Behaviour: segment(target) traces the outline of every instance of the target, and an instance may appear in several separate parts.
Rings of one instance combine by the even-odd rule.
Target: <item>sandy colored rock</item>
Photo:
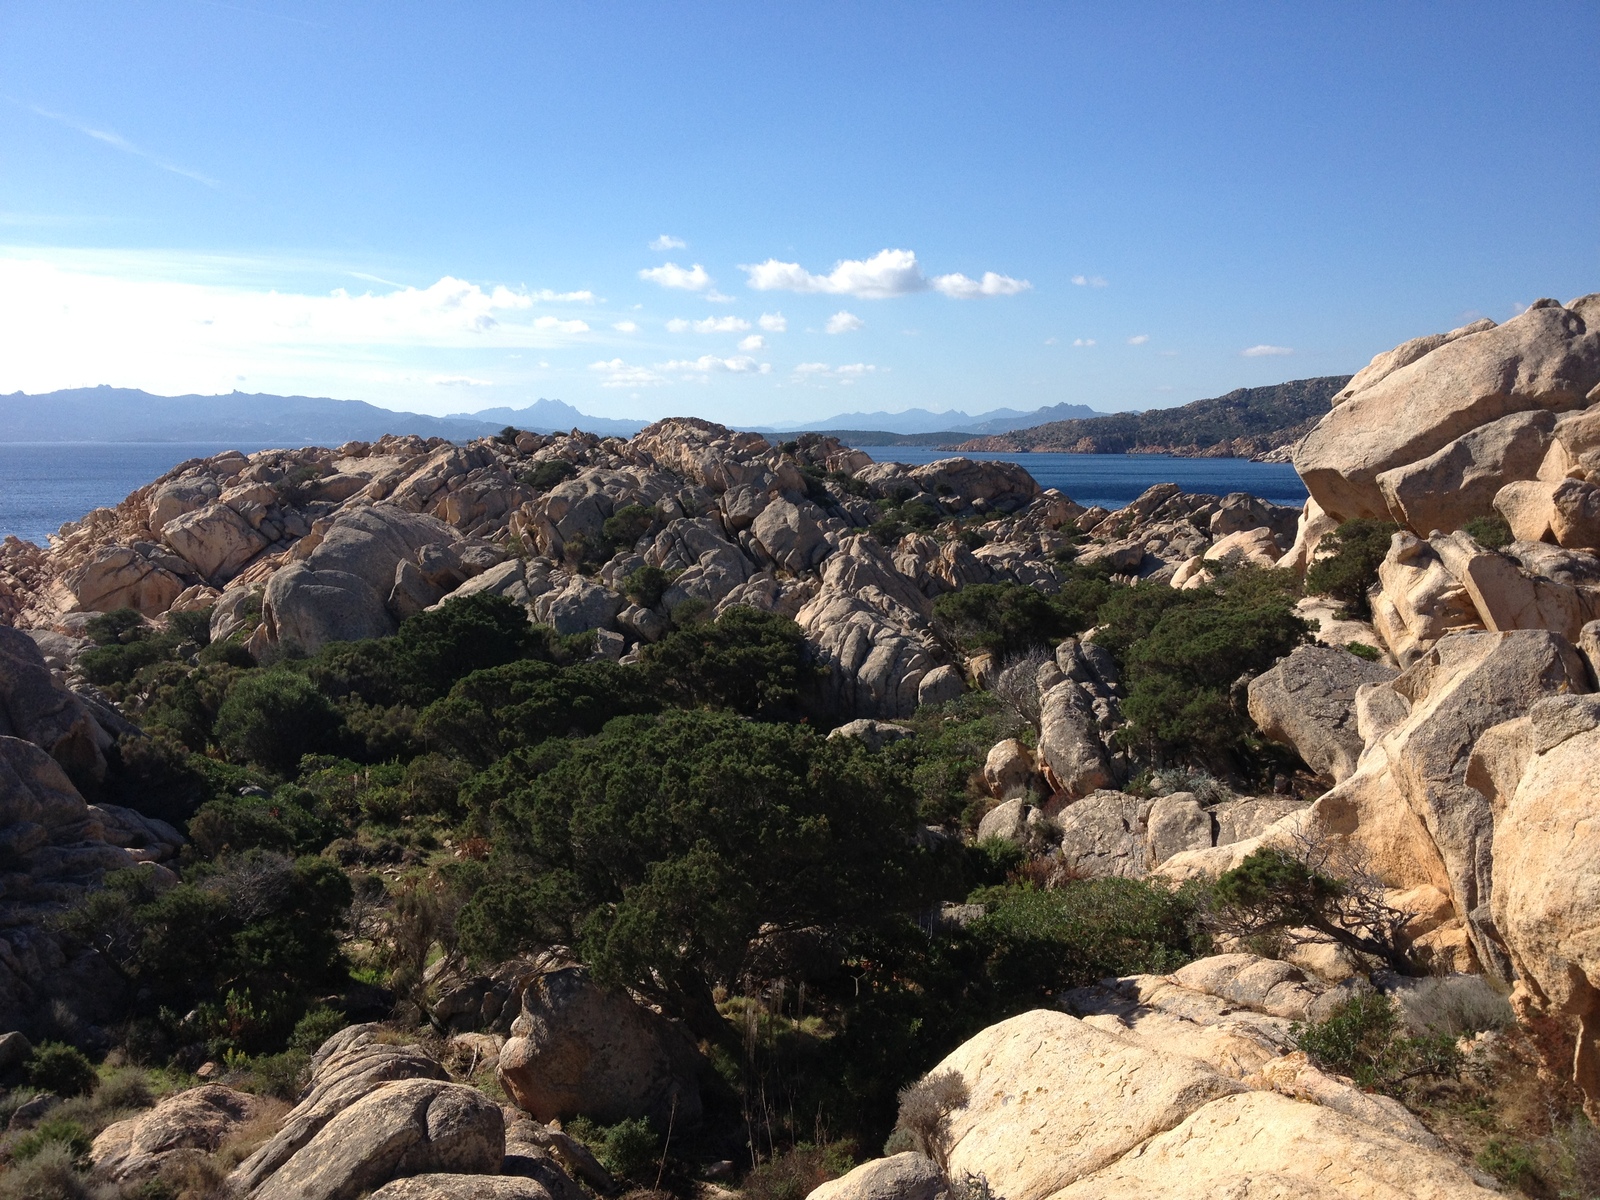
[[[1241,1088],[1193,1060],[1159,1054],[1058,1012],[1037,1009],[983,1030],[939,1063],[933,1071],[955,1070],[964,1079],[971,1100],[952,1115],[950,1167],[954,1174],[983,1174],[996,1194],[1010,1200],[1043,1200],[1076,1180],[1117,1161],[1152,1136],[1177,1125],[1208,1102]]]
[[[1600,485],[1588,481],[1568,478],[1555,485],[1550,494],[1551,508],[1549,526],[1551,534],[1559,545],[1569,548],[1590,548],[1600,546]]]
[[[965,685],[960,672],[953,665],[945,664],[928,672],[919,683],[917,694],[917,706],[934,706],[947,703],[960,697],[965,691]]]
[[[1484,627],[1465,585],[1448,569],[1429,542],[1402,531],[1395,534],[1389,551],[1379,568],[1380,589],[1373,595],[1373,624],[1396,661],[1404,668],[1449,632]]]
[[[1387,682],[1397,674],[1393,668],[1357,657],[1348,651],[1319,646],[1299,646],[1286,658],[1248,684],[1248,712],[1266,737],[1292,747],[1313,771],[1338,783],[1354,773],[1364,746],[1357,727],[1354,699],[1357,689],[1363,684]]]
[[[991,795],[998,799],[1010,799],[1013,795],[1026,793],[1034,776],[1034,763],[1031,751],[1017,739],[1005,739],[992,747],[988,753],[983,769],[984,779]]]
[[[1496,324],[1491,318],[1481,318],[1473,322],[1445,333],[1428,335],[1411,339],[1391,350],[1378,353],[1367,365],[1354,375],[1346,386],[1331,400],[1331,407],[1341,405],[1402,367],[1407,366],[1448,342],[1467,335],[1495,328]]]
[[[1204,554],[1205,559],[1217,562],[1235,561],[1265,567],[1273,567],[1284,552],[1270,528],[1252,528],[1231,533],[1217,540]]]
[[[1027,803],[1026,799],[1018,797],[1003,801],[984,815],[976,831],[976,840],[998,839],[1020,845],[1026,840],[1029,828],[1039,817],[1038,810]]]
[[[1200,805],[1191,793],[1176,793],[1158,798],[1152,803],[1146,819],[1146,862],[1151,868],[1182,851],[1207,848],[1215,844],[1212,815]]]
[[[923,1155],[913,1152],[906,1152],[864,1163],[841,1177],[821,1184],[807,1196],[807,1200],[934,1200],[945,1188],[944,1179],[936,1164]]]
[[[1054,1192],[1050,1200],[1213,1200],[1219,1197],[1241,1200],[1488,1200],[1498,1194],[1478,1184],[1452,1157],[1406,1140],[1343,1113],[1265,1090],[1217,1099],[1115,1163]]]
[[[1339,522],[1325,513],[1314,499],[1307,499],[1297,526],[1296,537],[1291,547],[1280,559],[1276,565],[1281,569],[1291,570],[1302,579],[1315,557],[1319,546],[1323,538],[1336,530]]]
[[[1378,474],[1375,478],[1386,502],[1389,517],[1423,537],[1434,531],[1453,532],[1475,518],[1492,514],[1496,495],[1507,480],[1531,478],[1537,473],[1550,445],[1557,416],[1550,411],[1518,412],[1471,429],[1429,456]]]
[[[180,576],[133,547],[107,546],[95,552],[88,561],[63,573],[54,584],[53,607],[60,612],[104,612],[131,607],[147,616],[155,616],[167,610],[187,584]]]
[[[1590,728],[1547,746],[1533,758],[1509,802],[1500,813],[1494,829],[1494,915],[1534,1011],[1561,1019],[1573,1027],[1577,1048],[1571,1064],[1550,1063],[1551,1068],[1571,1075],[1584,1092],[1591,1116],[1600,1116],[1600,729]]]
[[[1147,802],[1123,793],[1101,790],[1069,805],[1053,818],[1061,831],[1060,856],[1065,868],[1076,877],[1108,877],[1141,878],[1147,870],[1143,811]]]
[[[1553,304],[1532,308],[1500,326],[1450,340],[1407,365],[1391,371],[1331,410],[1300,443],[1293,457],[1296,469],[1323,511],[1339,519],[1388,516],[1388,506],[1376,476],[1427,458],[1470,431],[1515,413],[1539,410],[1562,412],[1580,407],[1600,380],[1600,332],[1590,331],[1581,316]]]
[[[369,1200],[553,1200],[551,1192],[540,1182],[529,1178],[499,1175],[431,1173],[391,1181],[370,1194]]]
[[[268,540],[232,508],[224,504],[216,503],[178,516],[167,522],[162,529],[162,540],[178,555],[191,565],[198,574],[214,585],[220,586],[226,583],[252,558],[268,545]]]
[[[1176,984],[1278,1017],[1305,1021],[1311,1005],[1326,989],[1312,983],[1300,969],[1287,963],[1246,953],[1207,956],[1185,966],[1170,977]]]
[[[1042,699],[1039,756],[1052,790],[1080,798],[1107,785],[1111,777],[1103,746],[1096,732],[1094,715],[1078,685],[1069,681],[1050,690]]]

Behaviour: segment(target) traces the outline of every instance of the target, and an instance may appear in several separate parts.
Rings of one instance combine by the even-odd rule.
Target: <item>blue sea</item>
[[[42,545],[65,522],[77,520],[96,507],[113,505],[182,461],[235,448],[249,453],[260,446],[217,443],[0,443],[0,538],[10,534]],[[1022,463],[1044,487],[1055,487],[1086,506],[1121,507],[1157,482],[1177,482],[1185,491],[1222,494],[1241,490],[1278,503],[1300,506],[1308,495],[1291,465],[1263,464],[1241,459],[1193,459],[1146,455],[975,454],[968,457],[1003,459]],[[874,459],[920,464],[952,456],[948,451],[897,447],[868,448]]]
[[[1258,463],[1239,458],[1178,458],[1160,455],[1131,455],[1043,453],[996,454],[970,453],[963,457],[1010,461],[1022,464],[1044,488],[1055,488],[1087,507],[1121,508],[1156,483],[1175,482],[1186,492],[1223,495],[1243,491],[1278,504],[1301,508],[1309,494],[1291,464]],[[952,452],[918,447],[862,447],[876,461],[923,464],[955,456]]]

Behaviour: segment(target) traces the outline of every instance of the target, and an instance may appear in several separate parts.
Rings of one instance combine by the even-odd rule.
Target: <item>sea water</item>
[[[0,537],[14,535],[41,545],[65,522],[78,520],[95,507],[113,505],[184,460],[234,449],[249,452],[261,447],[215,443],[0,443]],[[1101,455],[1054,453],[972,454],[967,457],[1020,462],[1045,487],[1055,487],[1085,506],[1122,507],[1156,482],[1177,482],[1185,491],[1218,494],[1242,491],[1285,505],[1302,506],[1308,493],[1291,466],[1228,458],[1177,458],[1153,455]],[[872,447],[867,451],[876,460],[921,464],[952,456],[950,452],[914,447]]]

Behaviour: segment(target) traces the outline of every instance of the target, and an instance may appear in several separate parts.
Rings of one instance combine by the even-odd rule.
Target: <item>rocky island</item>
[[[1002,462],[877,463],[823,435],[778,442],[690,418],[657,422],[630,439],[507,430],[463,445],[415,436],[195,459],[40,545],[0,545],[0,1080],[5,1086],[0,1196],[581,1200],[585,1195],[830,1200],[1171,1197],[1377,1198],[1597,1195],[1600,1169],[1600,293],[1404,343],[1324,395],[1291,456],[1312,497],[1303,510],[1158,485],[1122,510],[1088,509]]]

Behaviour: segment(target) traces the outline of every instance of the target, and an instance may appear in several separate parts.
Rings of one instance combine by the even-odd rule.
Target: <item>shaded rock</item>
[[[965,691],[965,684],[960,673],[954,666],[947,664],[935,668],[925,674],[918,686],[917,701],[918,706],[933,706],[947,703],[960,697]]]
[[[1535,476],[1551,442],[1556,414],[1542,410],[1515,413],[1471,429],[1429,456],[1378,474],[1375,478],[1387,504],[1389,517],[1424,537],[1434,531],[1453,532],[1473,519],[1493,513],[1496,495],[1506,480]]]
[[[216,503],[178,516],[166,522],[162,529],[162,538],[172,551],[191,565],[196,573],[215,585],[225,584],[251,559],[268,545],[268,540],[232,508],[224,504]]]
[[[995,838],[1021,845],[1026,840],[1029,828],[1040,819],[1039,811],[1020,797],[1004,801],[984,815],[976,832],[976,839],[980,841]]]
[[[1283,797],[1248,797],[1220,802],[1210,811],[1216,825],[1215,844],[1221,846],[1258,837],[1270,827],[1287,816],[1308,808],[1310,803]]]
[[[1207,848],[1214,844],[1212,816],[1188,793],[1176,793],[1156,799],[1151,805],[1146,822],[1146,862],[1151,868],[1182,851]]]
[[[795,573],[807,571],[818,565],[832,550],[817,518],[820,514],[813,504],[798,505],[782,498],[765,506],[750,527],[753,537],[777,566]]]
[[[552,625],[560,635],[565,636],[591,629],[611,628],[624,603],[620,594],[575,575],[563,590],[545,592],[534,600],[533,611],[537,621]]]
[[[1061,830],[1060,855],[1069,873],[1075,877],[1142,877],[1147,869],[1145,854],[1145,829],[1140,812],[1146,802],[1120,792],[1100,791],[1067,806],[1054,819]]]
[[[864,1163],[841,1177],[821,1184],[808,1195],[807,1200],[932,1200],[945,1190],[944,1179],[937,1165],[930,1159],[916,1152],[906,1152]]]
[[[1266,737],[1292,747],[1315,773],[1339,782],[1354,772],[1364,746],[1357,727],[1354,697],[1361,684],[1387,682],[1398,673],[1392,668],[1360,658],[1348,652],[1320,646],[1299,646],[1286,658],[1248,684],[1248,712]]]
[[[845,738],[857,740],[875,753],[887,745],[914,736],[914,731],[909,727],[884,721],[862,718],[837,727],[828,734],[828,740]]]
[[[991,795],[998,799],[1009,799],[1014,795],[1028,792],[1036,770],[1032,754],[1026,746],[1015,738],[1003,740],[991,748],[986,757],[983,769],[984,779]]]
[[[371,1193],[368,1200],[555,1200],[554,1196],[541,1182],[528,1178],[500,1175],[432,1173],[394,1180]]]
[[[1049,691],[1042,699],[1039,757],[1052,790],[1073,797],[1085,796],[1111,782],[1111,775],[1104,748],[1097,734],[1097,721],[1080,688],[1069,680]]]
[[[639,1005],[625,995],[598,987],[581,968],[569,967],[545,974],[523,992],[522,1010],[500,1055],[497,1079],[518,1106],[542,1122],[583,1115],[604,1125],[645,1115],[665,1126],[669,1119],[690,1126],[700,1118],[701,1100],[697,1078],[699,1056],[691,1039],[678,1025]]]
[[[70,773],[85,781],[99,781],[107,771],[104,752],[114,741],[93,718],[81,700],[50,670],[37,644],[25,632],[0,625],[0,736],[22,738],[45,750]]]

